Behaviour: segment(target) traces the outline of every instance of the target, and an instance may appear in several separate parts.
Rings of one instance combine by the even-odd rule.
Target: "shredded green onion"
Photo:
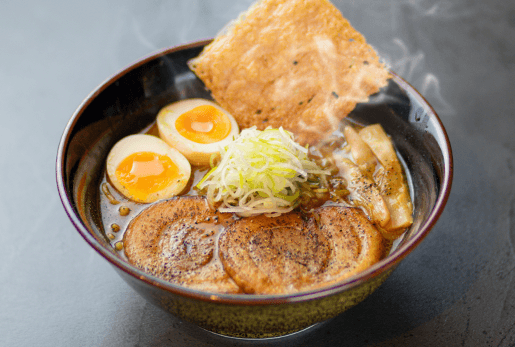
[[[260,132],[255,126],[243,130],[235,140],[220,150],[220,162],[210,170],[196,186],[200,189],[206,189],[207,200],[213,207],[217,203],[222,203],[218,208],[220,212],[234,212],[241,216],[264,214],[268,216],[276,216],[293,210],[298,204],[299,197],[305,188],[302,183],[314,180],[323,180],[331,172],[322,169],[314,162],[308,158],[308,149],[296,143],[292,133],[281,128],[277,129],[268,128]]]

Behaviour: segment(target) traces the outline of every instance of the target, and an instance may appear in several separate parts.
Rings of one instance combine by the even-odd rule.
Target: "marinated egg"
[[[194,165],[202,165],[209,164],[210,160],[212,154],[218,152],[220,148],[232,141],[233,137],[239,133],[239,128],[234,118],[230,114],[215,103],[204,99],[187,99],[169,105],[161,109],[157,117],[157,121],[160,137],[183,154]]]
[[[180,193],[187,186],[191,173],[191,166],[187,159],[178,151],[159,138],[151,135],[138,134],[128,136],[118,141],[108,154],[107,161],[107,174],[113,186],[126,197],[137,202],[148,203],[171,197]]]

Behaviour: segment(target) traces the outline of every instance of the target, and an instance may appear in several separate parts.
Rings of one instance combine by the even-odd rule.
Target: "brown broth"
[[[100,208],[103,227],[107,238],[112,246],[120,255],[126,259],[122,245],[124,233],[132,219],[152,204],[141,203],[135,202],[127,198],[117,191],[111,183],[105,171],[100,182]],[[331,153],[337,153],[342,156],[352,160],[350,152],[347,148],[347,143],[342,132],[335,132],[335,134],[316,147],[311,147],[308,155],[321,166],[334,171],[334,164],[332,164],[324,157]],[[200,167],[192,166],[191,176],[188,184],[181,195],[199,195],[201,194],[195,187],[208,171],[209,167]],[[304,206],[304,210],[325,205],[337,204],[347,206],[354,206],[347,198],[332,200],[329,193],[323,198],[314,200],[306,206]],[[402,157],[397,152],[397,155],[403,167],[410,191],[411,196],[413,196],[413,190],[411,178]],[[141,133],[160,136],[155,122],[140,132]],[[401,241],[403,237],[399,237],[391,246],[391,253]],[[338,179],[339,175],[335,172],[329,179]],[[362,127],[361,125],[354,123],[348,123],[358,129]],[[114,224],[118,228],[118,231],[114,231],[113,226]],[[380,166],[379,164],[376,171]]]

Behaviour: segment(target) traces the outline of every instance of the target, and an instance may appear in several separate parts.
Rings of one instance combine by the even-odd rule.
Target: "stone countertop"
[[[435,109],[446,127],[453,148],[455,165],[453,189],[443,215],[429,235],[380,288],[362,303],[337,317],[310,330],[290,337],[253,343],[219,337],[193,327],[156,308],[140,297],[116,274],[108,263],[86,244],[73,227],[62,207],[55,184],[55,161],[58,143],[67,122],[82,100],[100,83],[127,65],[159,49],[214,36],[223,26],[251,4],[250,0],[128,2],[119,0],[99,1],[23,0],[0,5],[0,161],[2,165],[0,179],[0,346],[238,346],[242,345],[301,346],[515,346],[515,135],[515,2],[506,0],[483,1],[461,0],[334,1],[343,14],[362,33],[394,70],[422,93]]]

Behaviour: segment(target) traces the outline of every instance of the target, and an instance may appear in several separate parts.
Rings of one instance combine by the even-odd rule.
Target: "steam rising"
[[[379,54],[389,67],[393,71],[409,82],[425,97],[433,104],[439,114],[451,115],[455,114],[453,107],[445,100],[440,91],[440,83],[437,77],[424,66],[424,61],[425,57],[424,53],[420,51],[412,53],[404,42],[399,38],[394,38],[391,45],[387,46],[384,52],[379,51]]]
[[[465,11],[461,11],[459,8],[459,1],[440,1],[418,0],[406,0],[405,3],[412,7],[415,12],[419,15],[423,17],[435,17],[448,19],[450,18],[455,19],[458,17],[466,16],[470,14],[469,12]],[[399,1],[399,4],[401,4],[405,1]]]
[[[383,2],[368,0],[358,2],[351,0],[334,0],[336,5],[355,27],[363,33],[369,43],[375,47],[382,59],[386,62],[390,69],[412,84],[430,103],[440,115],[452,116],[456,113],[453,107],[442,94],[439,79],[425,64],[425,58],[428,53],[416,48],[423,45],[429,49],[436,49],[433,43],[425,41],[430,35],[424,35],[424,29],[429,29],[441,20],[458,20],[470,16],[471,7],[460,0],[451,2],[439,0],[402,0]]]

